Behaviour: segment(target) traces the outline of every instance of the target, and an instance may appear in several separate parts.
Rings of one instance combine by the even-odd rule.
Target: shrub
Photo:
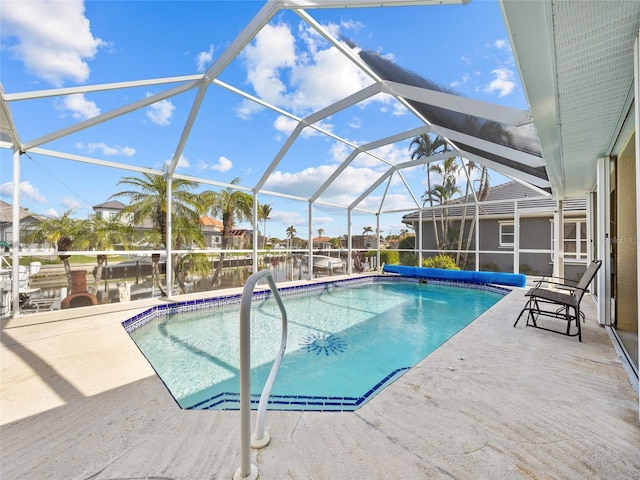
[[[386,264],[400,264],[400,256],[398,251],[384,250],[380,252],[380,262]]]
[[[521,264],[519,267],[519,273],[526,275],[538,275],[539,272],[533,268],[533,267],[528,264]]]
[[[417,266],[418,257],[416,253],[412,252],[399,252],[399,260],[400,264],[410,266]],[[405,236],[399,243],[399,250],[415,250],[415,236]]]
[[[456,265],[455,260],[451,257],[445,254],[440,254],[435,256],[427,258],[422,260],[422,266],[430,268],[438,268],[452,270],[460,270],[460,268]]]
[[[486,263],[480,265],[480,270],[483,271],[496,272],[500,272],[501,270],[499,266],[497,264],[493,263]]]

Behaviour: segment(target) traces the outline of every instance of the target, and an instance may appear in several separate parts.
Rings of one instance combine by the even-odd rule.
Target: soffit
[[[564,198],[582,196],[596,187],[597,159],[610,153],[630,104],[633,82],[633,47],[640,23],[640,2],[623,0],[602,2],[593,0],[582,1],[550,0],[517,1],[503,0],[501,6],[528,101],[533,115],[554,196]]]

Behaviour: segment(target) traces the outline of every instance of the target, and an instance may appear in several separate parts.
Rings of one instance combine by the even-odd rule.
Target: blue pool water
[[[470,323],[502,297],[500,293],[475,289],[407,282],[376,282],[368,284],[351,286],[328,284],[312,294],[285,296],[284,301],[289,321],[286,353],[273,388],[268,409],[310,410],[354,410]],[[233,305],[207,310],[161,316],[132,331],[131,336],[155,369],[182,408],[217,409],[239,409],[239,305]],[[280,344],[281,326],[280,313],[274,298],[253,301],[251,323],[251,394],[255,407]]]

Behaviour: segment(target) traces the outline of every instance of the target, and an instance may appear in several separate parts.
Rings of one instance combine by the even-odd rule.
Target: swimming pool
[[[269,402],[269,409],[294,410],[355,410],[466,326],[500,299],[505,292],[497,288],[482,289],[423,283],[382,276],[356,282],[330,282],[319,285],[304,294],[281,290],[289,321],[287,347]],[[137,318],[127,326],[131,336],[182,408],[189,409],[239,409],[239,307],[233,295],[214,308],[177,313],[169,310],[148,320]],[[251,384],[252,404],[256,405],[280,344],[280,316],[275,300],[267,293],[260,293],[253,302],[251,324]]]

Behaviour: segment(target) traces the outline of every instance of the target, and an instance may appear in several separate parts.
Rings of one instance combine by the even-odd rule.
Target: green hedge
[[[400,256],[398,251],[382,250],[380,253],[380,260],[381,264],[400,264]]]
[[[439,254],[439,255],[423,259],[422,264],[423,267],[434,268],[438,268],[452,270],[461,270],[456,264],[455,259],[445,254]]]

